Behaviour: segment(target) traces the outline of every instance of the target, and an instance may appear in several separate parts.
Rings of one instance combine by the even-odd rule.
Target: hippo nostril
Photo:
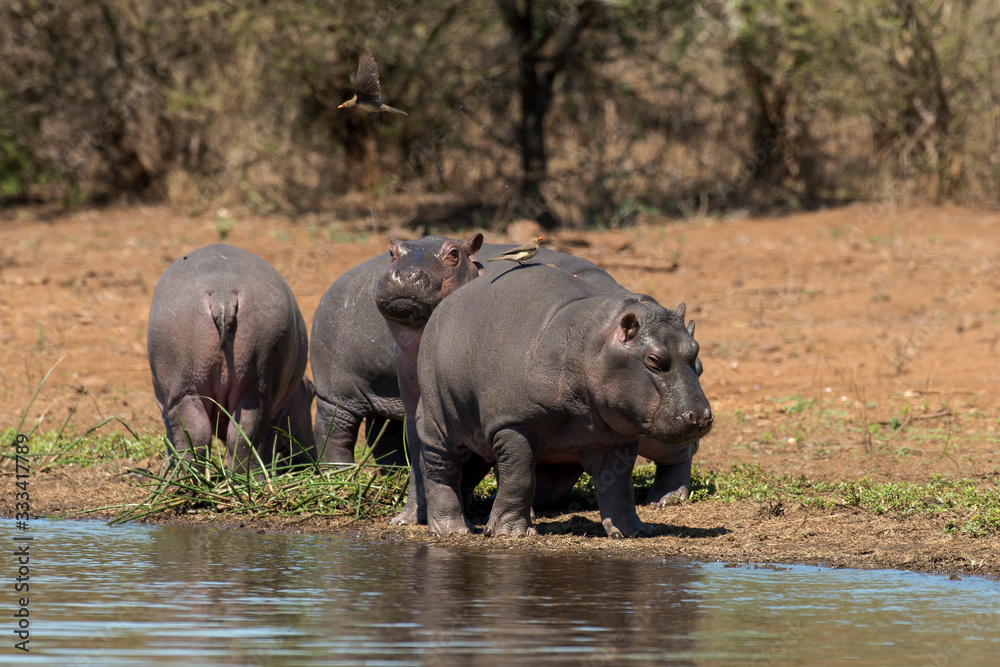
[[[697,424],[697,419],[693,411],[685,411],[684,416],[690,424]]]
[[[714,416],[713,412],[709,406],[705,411],[705,422],[711,424],[714,420]]]

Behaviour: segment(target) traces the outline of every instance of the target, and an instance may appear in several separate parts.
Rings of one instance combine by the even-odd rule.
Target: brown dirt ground
[[[1000,214],[952,207],[898,207],[874,204],[772,219],[694,220],[605,232],[559,232],[551,245],[597,262],[632,290],[649,293],[669,307],[684,299],[697,323],[705,370],[702,382],[719,418],[695,461],[701,468],[725,470],[733,463],[756,463],[766,470],[837,481],[862,478],[920,482],[936,472],[994,487],[1000,479],[1000,366],[996,362],[1000,332]],[[0,428],[16,427],[45,371],[61,360],[28,414],[44,430],[57,430],[78,403],[71,431],[114,415],[138,430],[161,431],[145,354],[145,327],[151,293],[161,272],[183,252],[219,241],[219,228],[227,213],[192,217],[158,206],[62,212],[38,207],[0,211]],[[527,540],[428,537],[426,528],[390,528],[382,520],[351,523],[314,518],[295,523],[273,517],[224,521],[260,530],[345,530],[382,538],[435,541],[490,548],[590,549],[640,558],[806,563],[1000,574],[1000,535],[977,539],[943,534],[948,515],[873,515],[847,507],[823,510],[788,508],[778,517],[758,503],[706,503],[639,509],[643,519],[660,526],[658,537],[615,542],[601,537],[595,512],[542,518],[543,537]],[[297,218],[233,216],[228,242],[259,253],[287,277],[308,323],[323,292],[339,274],[386,248],[385,232],[373,233],[371,219],[346,209],[338,214]],[[122,502],[132,485],[116,476],[129,462],[114,462],[89,468],[64,467],[33,475],[33,511],[44,516]],[[5,492],[0,514],[11,515]],[[182,520],[200,522],[209,518],[197,515]]]

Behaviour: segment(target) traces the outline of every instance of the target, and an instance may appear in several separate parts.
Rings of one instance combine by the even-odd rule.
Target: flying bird
[[[358,107],[370,113],[385,111],[395,114],[406,116],[406,112],[385,104],[381,100],[380,85],[378,77],[378,67],[371,53],[364,52],[361,56],[357,73],[354,78],[354,83],[356,94],[350,99],[338,106],[339,109]]]
[[[524,262],[533,258],[539,250],[539,243],[544,237],[534,237],[530,242],[504,252],[498,257],[486,260],[491,261],[505,260],[514,261],[523,266]]]

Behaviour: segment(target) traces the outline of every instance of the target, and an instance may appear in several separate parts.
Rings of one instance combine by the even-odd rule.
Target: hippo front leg
[[[691,473],[693,457],[699,447],[699,442],[684,447],[674,456],[665,461],[654,457],[656,465],[656,471],[653,484],[646,497],[645,503],[665,506],[686,500],[690,494]]]
[[[408,412],[405,425],[406,441],[406,450],[410,463],[410,473],[408,483],[407,499],[402,511],[390,520],[391,525],[412,525],[427,523],[427,511],[424,479],[421,464],[421,456],[420,441],[414,421]],[[460,484],[460,473],[458,479]]]
[[[516,537],[537,534],[531,522],[531,509],[535,488],[534,453],[527,431],[517,428],[507,428],[498,432],[493,438],[493,449],[496,456],[497,493],[484,534],[490,536],[505,534]]]
[[[653,535],[655,530],[652,526],[641,521],[636,513],[632,480],[632,474],[639,444],[637,440],[628,447],[587,451],[581,458],[581,462],[593,478],[602,523],[609,537],[615,538]]]

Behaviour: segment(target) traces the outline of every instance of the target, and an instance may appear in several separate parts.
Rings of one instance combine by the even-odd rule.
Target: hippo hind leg
[[[317,393],[316,398],[316,413],[314,433],[314,439],[318,460],[323,463],[349,464],[354,462],[354,447],[360,428],[362,417],[335,403],[326,400]]]
[[[454,533],[465,534],[473,531],[474,527],[467,518],[463,510],[461,493],[463,448],[448,447],[441,432],[435,432],[432,439],[422,439],[422,454],[419,459],[425,503],[426,521],[431,531],[444,537]],[[392,522],[400,523],[398,515]],[[411,477],[410,484],[415,483]]]
[[[249,394],[242,397],[231,414],[232,419],[228,425],[226,441],[226,467],[239,475],[259,467],[258,456],[265,465],[269,465],[274,461],[273,439],[269,447],[265,447],[269,432],[267,416],[270,411],[257,394]]]
[[[200,397],[193,395],[187,395],[178,402],[176,406],[168,411],[164,419],[168,438],[174,449],[180,455],[191,461],[192,453],[202,457],[207,456],[208,451],[214,431],[212,422],[204,403]]]
[[[699,446],[698,442],[682,449],[677,455],[656,461],[656,470],[653,484],[650,488],[644,502],[648,504],[656,504],[660,506],[665,506],[686,500],[690,494],[691,474],[693,457]]]

